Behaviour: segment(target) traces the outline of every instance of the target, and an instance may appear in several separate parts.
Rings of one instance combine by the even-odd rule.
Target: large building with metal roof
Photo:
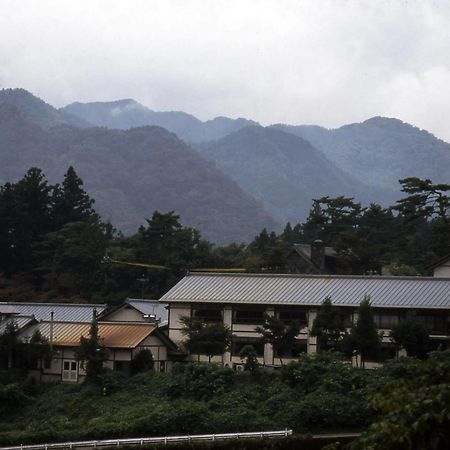
[[[436,344],[447,345],[449,336],[450,278],[316,275],[190,273],[164,295],[160,301],[169,304],[169,337],[181,345],[184,339],[180,318],[184,316],[197,317],[206,321],[222,321],[233,331],[234,341],[231,351],[218,358],[224,363],[231,365],[240,363],[239,352],[243,345],[253,344],[261,362],[267,364],[277,364],[277,358],[269,344],[263,345],[255,328],[262,323],[265,314],[274,315],[283,320],[298,320],[302,325],[298,349],[314,353],[317,341],[309,333],[318,308],[325,298],[329,297],[334,305],[338,305],[352,322],[355,318],[356,309],[365,296],[369,296],[375,313],[375,320],[378,326],[385,334],[385,344],[389,343],[388,335],[391,328],[403,318],[408,310],[413,310],[425,321],[432,333],[431,337]]]

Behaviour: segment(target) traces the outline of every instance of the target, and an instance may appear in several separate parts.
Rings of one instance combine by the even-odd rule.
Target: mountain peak
[[[0,103],[11,105],[18,109],[25,118],[45,129],[60,125],[67,125],[84,128],[91,125],[84,120],[59,111],[55,108],[26,90],[21,88],[8,88],[0,90]]]

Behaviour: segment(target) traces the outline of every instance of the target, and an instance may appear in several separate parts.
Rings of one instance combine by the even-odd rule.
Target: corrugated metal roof
[[[15,314],[19,312],[11,305],[7,303],[1,302],[0,303],[0,314]]]
[[[15,322],[19,330],[31,323],[31,322],[35,320],[34,316],[28,316],[20,315],[18,316],[12,316],[0,322],[0,335],[4,333],[5,332],[7,327],[9,323]]]
[[[320,305],[327,296],[331,297],[333,304],[345,306],[358,306],[365,295],[369,295],[373,306],[380,307],[425,308],[437,308],[446,309],[450,308],[450,279],[438,278],[405,277],[309,275],[223,274],[194,273],[185,277],[160,299],[161,302],[200,302],[297,305]]]
[[[90,323],[92,320],[94,307],[99,315],[107,306],[104,304],[82,304],[48,303],[37,303],[29,302],[25,303],[19,302],[7,302],[7,304],[11,306],[21,315],[34,315],[37,320],[50,320],[52,310],[54,313],[54,320],[63,322],[83,322]]]
[[[128,304],[143,314],[147,315],[154,314],[158,320],[159,318],[161,323],[167,322],[168,318],[168,312],[166,308],[167,304],[163,304],[156,300],[134,299],[127,299],[126,302]]]
[[[135,348],[156,329],[155,325],[144,323],[98,322],[98,333],[102,345],[109,348]],[[53,322],[53,344],[57,346],[78,346],[80,342],[80,337],[83,336],[87,338],[89,337],[90,324],[84,323],[62,322]],[[21,335],[21,339],[26,339],[32,335],[37,328],[45,338],[50,339],[50,322],[41,322],[26,330],[26,334]]]

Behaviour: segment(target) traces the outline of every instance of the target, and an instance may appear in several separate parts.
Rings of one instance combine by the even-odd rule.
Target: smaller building
[[[155,324],[145,323],[115,322],[98,322],[98,333],[102,347],[107,348],[107,358],[103,366],[130,375],[131,362],[141,350],[146,349],[151,351],[155,362],[155,371],[167,371],[169,364],[167,355],[171,352],[177,353],[177,348],[172,342]],[[19,339],[23,342],[29,342],[34,333],[38,331],[48,340],[52,347],[53,353],[51,361],[47,361],[39,370],[39,376],[46,381],[59,381],[75,383],[83,382],[85,376],[84,363],[77,359],[77,349],[80,343],[80,336],[89,338],[90,323],[62,322],[54,322],[42,321],[25,327],[19,334]]]
[[[104,321],[138,322],[156,322],[160,328],[168,324],[168,316],[167,305],[156,300],[144,299],[133,299],[127,298],[124,303],[112,309],[107,309],[97,317],[99,320]]]
[[[338,274],[339,264],[336,251],[331,247],[325,246],[322,240],[316,240],[311,245],[307,244],[294,244],[286,259],[286,268],[289,273],[308,274]]]
[[[433,270],[433,277],[442,278],[450,278],[450,254],[448,254],[441,258],[431,265],[428,267]]]

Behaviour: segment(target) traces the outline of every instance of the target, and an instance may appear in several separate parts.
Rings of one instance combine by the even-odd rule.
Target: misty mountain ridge
[[[220,169],[234,179],[244,191],[248,192],[263,204],[270,213],[284,223],[288,221],[296,223],[305,219],[311,207],[312,199],[328,195],[333,196],[345,195],[354,196],[359,200],[368,203],[371,198],[385,194],[368,187],[339,169],[307,141],[292,134],[271,128],[248,126],[217,141],[197,146],[198,151],[207,159],[215,162]]]
[[[98,160],[94,166],[108,153],[105,146],[114,146],[111,140],[113,135],[131,148],[119,150],[132,158],[135,147],[141,145],[137,136],[144,137],[137,127],[160,126],[189,142],[197,152],[193,172],[202,178],[196,167],[207,159],[220,177],[225,198],[234,188],[239,190],[238,198],[247,195],[245,202],[254,201],[259,223],[270,228],[286,222],[305,221],[313,199],[325,195],[334,196],[345,195],[352,196],[366,205],[372,201],[386,206],[403,197],[397,180],[411,176],[429,178],[436,182],[449,182],[450,166],[450,144],[436,138],[432,134],[396,119],[378,117],[332,129],[311,125],[298,125],[276,124],[266,128],[251,120],[220,117],[204,122],[185,112],[155,112],[132,99],[127,99],[110,102],[74,103],[58,110],[22,89],[0,91],[0,105],[3,109],[3,138],[10,144],[9,153],[3,144],[3,160],[15,160],[18,164],[10,164],[11,173],[0,169],[0,178],[9,181],[15,167],[20,167],[20,177],[31,164],[30,154],[39,157],[40,145],[32,146],[39,134],[32,126],[46,132],[50,147],[57,143],[63,154],[54,153],[52,159],[64,158],[76,168],[86,163],[85,155],[80,149],[86,147]],[[117,160],[100,167],[100,173],[108,168],[115,177],[123,176],[122,188],[108,191],[117,196],[120,211],[112,212],[116,200],[107,196],[99,185],[90,195],[99,197],[98,204],[105,217],[112,218],[126,233],[152,211],[146,205],[136,200],[133,186],[135,179],[131,160],[124,165]],[[188,215],[186,224],[196,226],[210,238],[217,235],[212,229],[215,219],[208,222],[208,214],[202,212],[202,220],[194,218],[189,208],[198,208],[203,199],[199,195],[184,196],[192,187],[186,187],[182,196],[185,200],[178,210],[178,203],[170,200],[164,208],[164,202],[158,202],[162,210],[174,209],[185,219],[185,211]],[[161,176],[155,167],[170,172],[172,176],[161,181],[164,191],[171,182],[175,187],[171,195],[175,195],[179,183],[196,184],[195,179],[182,180],[190,165],[179,167],[174,160],[172,168],[158,166],[162,161],[152,160],[153,152],[141,153],[137,161],[144,167],[148,165]],[[98,129],[93,127],[93,141],[86,142],[89,130],[80,134],[78,129],[93,125],[100,126],[109,137],[98,139]],[[241,240],[247,238],[253,226],[234,209],[236,223],[230,236],[238,232],[235,226],[241,220],[246,223]],[[87,185],[96,184],[94,170],[80,171]],[[217,187],[212,187],[217,203],[221,201]],[[221,231],[217,233],[220,240],[226,233],[223,226],[217,224]],[[156,193],[143,190],[152,200],[153,206]],[[212,208],[212,197],[205,194],[206,204]],[[26,126],[19,125],[18,116],[26,118]],[[190,154],[195,154],[191,148],[178,141]],[[18,133],[28,137],[25,141],[15,137]],[[53,170],[55,162],[43,166]],[[173,158],[185,159],[178,152]],[[119,130],[130,132],[121,136]]]
[[[323,152],[329,160],[342,170],[370,186],[378,187],[395,192],[399,191],[398,179],[414,176],[422,178],[429,178],[436,182],[450,183],[450,145],[427,131],[413,126],[398,119],[382,117],[374,117],[363,122],[346,125],[335,129],[331,129],[315,126],[295,126],[280,124],[272,125],[272,127],[306,139],[314,146]]]
[[[14,106],[0,102],[0,183],[19,180],[31,166],[41,167],[51,183],[59,182],[71,164],[84,181],[87,192],[96,200],[95,207],[104,220],[110,220],[119,229],[128,234],[136,232],[139,225],[156,210],[163,211],[174,211],[181,216],[182,223],[199,229],[204,237],[218,243],[249,241],[264,227],[277,230],[281,225],[268,214],[258,202],[239,188],[237,184],[204,159],[173,134],[160,127],[142,127],[129,130],[112,130],[104,128],[79,128],[63,125],[45,129],[33,123]]]
[[[24,89],[8,89],[0,89],[0,104],[7,104],[15,107],[30,121],[45,129],[48,129],[55,126],[65,125],[74,126],[80,128],[85,128],[93,125],[88,122],[84,119],[63,111],[58,110]]]
[[[219,117],[203,122],[192,115],[178,111],[157,112],[131,99],[124,99],[110,102],[100,102],[84,103],[76,102],[59,109],[63,112],[87,121],[95,125],[115,129],[127,129],[147,125],[163,127],[176,134],[181,139],[189,143],[197,143],[219,139],[232,132],[249,125],[260,125],[253,121],[241,118],[237,119],[232,119],[225,117]]]

